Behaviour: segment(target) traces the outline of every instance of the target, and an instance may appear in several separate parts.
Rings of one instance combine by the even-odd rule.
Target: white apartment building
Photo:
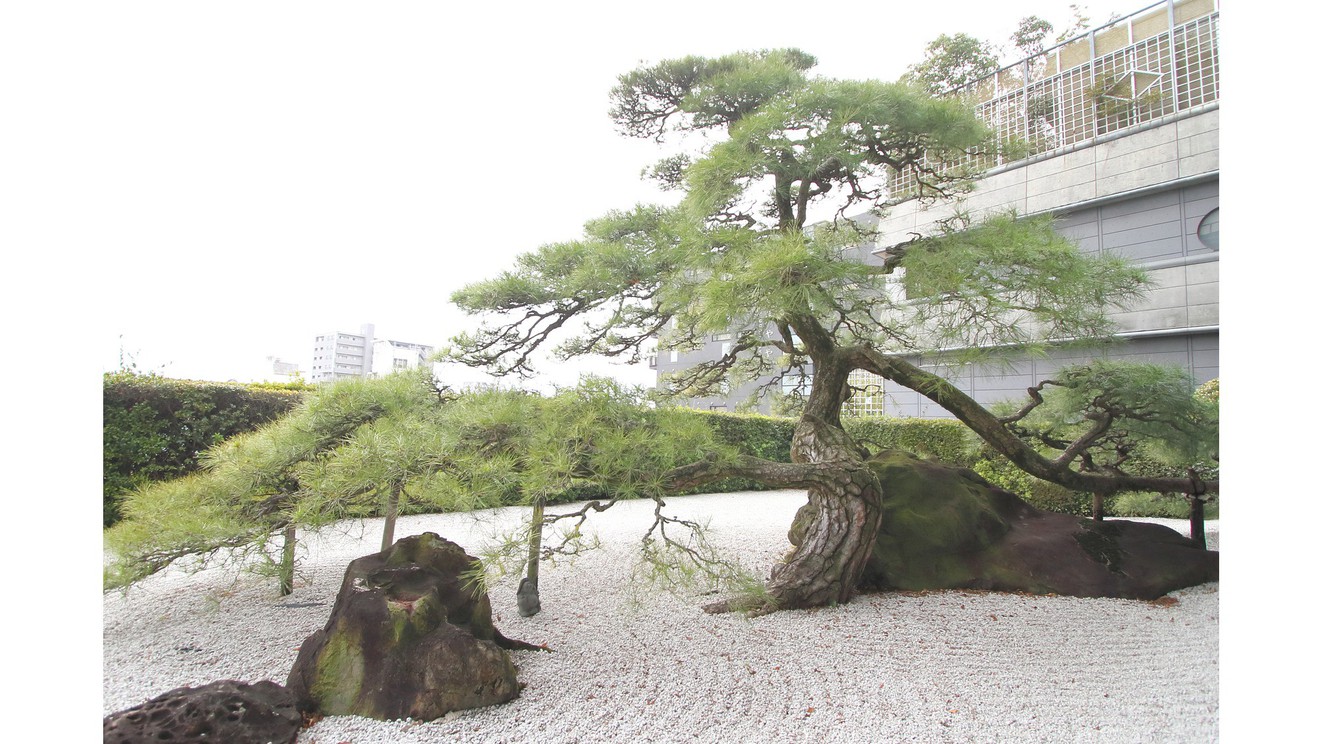
[[[358,333],[335,331],[316,336],[309,378],[311,383],[331,382],[339,379],[352,378],[379,377],[399,369],[415,368],[427,362],[434,350],[432,346],[376,337],[374,324],[363,324]]]

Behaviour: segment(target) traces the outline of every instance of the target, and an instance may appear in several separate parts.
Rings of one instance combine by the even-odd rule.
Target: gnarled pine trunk
[[[867,452],[856,444],[841,427],[839,412],[848,390],[846,381],[850,368],[833,357],[815,360],[815,384],[793,437],[791,455],[794,463],[826,466],[816,470],[807,483],[808,498],[816,508],[815,515],[806,526],[802,541],[773,570],[766,586],[767,598],[764,604],[749,610],[754,616],[776,610],[812,607],[845,602],[854,596],[881,525],[883,495],[879,479],[865,464]],[[713,606],[714,610],[731,609],[725,603]]]
[[[774,606],[766,609],[788,609],[827,605],[849,601],[855,593],[881,524],[882,494],[878,479],[858,457],[825,472],[820,480],[807,489],[810,503],[816,507],[815,515],[806,527],[802,542],[778,565],[774,567],[766,588]]]

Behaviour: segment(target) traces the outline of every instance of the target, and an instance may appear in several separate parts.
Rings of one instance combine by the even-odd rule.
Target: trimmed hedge
[[[719,439],[748,455],[778,462],[789,463],[791,444],[796,420],[792,418],[747,414],[694,410],[692,414],[706,421],[712,428]],[[725,493],[729,492],[769,490],[769,487],[758,482],[742,478],[731,478],[713,482],[685,493]]]
[[[844,429],[859,443],[866,446],[871,450],[892,449],[904,450],[920,456],[936,459],[955,465],[969,467],[975,463],[970,446],[970,432],[963,424],[953,419],[930,419],[879,417],[843,418]]]
[[[107,528],[120,519],[119,504],[125,492],[146,482],[172,479],[196,470],[199,453],[235,434],[252,430],[283,415],[300,402],[304,385],[249,385],[178,380],[126,372],[104,374],[103,405],[103,523]]]
[[[1041,480],[1026,473],[1002,456],[986,453],[973,464],[972,469],[994,485],[1016,494],[1038,509],[1084,517],[1092,516],[1092,494],[1073,491],[1057,484]],[[1104,500],[1104,508],[1109,510],[1112,497]]]

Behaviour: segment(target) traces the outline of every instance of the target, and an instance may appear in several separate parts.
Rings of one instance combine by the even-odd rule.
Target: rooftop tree
[[[592,354],[637,361],[658,341],[662,349],[697,348],[709,334],[735,332],[728,354],[693,367],[672,380],[670,392],[687,397],[720,393],[731,383],[791,373],[808,375],[812,385],[794,433],[791,464],[746,457],[702,459],[670,470],[664,486],[674,491],[737,475],[772,487],[806,488],[815,513],[796,548],[774,572],[754,613],[843,602],[852,596],[878,531],[882,489],[864,450],[842,430],[840,416],[852,370],[866,370],[918,391],[954,414],[1017,466],[1038,477],[1080,490],[1109,493],[1124,489],[1183,490],[1188,481],[1081,471],[1077,462],[1046,458],[1003,421],[939,376],[913,366],[901,355],[932,348],[1034,347],[1052,339],[1093,338],[1108,332],[1107,310],[1140,297],[1146,284],[1143,273],[1112,257],[1083,255],[1044,220],[1002,215],[895,246],[881,263],[860,260],[857,246],[870,240],[869,220],[845,218],[875,213],[887,203],[889,175],[906,170],[915,177],[917,199],[946,199],[969,186],[968,177],[942,164],[984,143],[988,133],[966,108],[904,84],[812,77],[813,57],[799,50],[786,49],[668,60],[622,75],[611,93],[611,116],[624,136],[693,143],[683,154],[665,158],[649,171],[663,186],[682,192],[677,207],[642,206],[589,221],[582,239],[543,246],[519,257],[513,270],[455,292],[453,300],[469,313],[488,315],[481,328],[455,338],[451,357],[502,374],[531,375],[540,349],[565,357]],[[900,302],[893,290],[900,274],[911,301]]]

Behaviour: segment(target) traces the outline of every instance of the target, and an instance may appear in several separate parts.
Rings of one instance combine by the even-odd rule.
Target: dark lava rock
[[[138,744],[166,742],[177,744],[192,744],[196,742],[219,742],[230,744],[291,744],[297,740],[302,721],[295,697],[289,690],[273,682],[261,681],[252,684],[225,679],[195,688],[181,687],[167,692],[141,705],[106,716],[103,722],[103,741],[107,744]]]

